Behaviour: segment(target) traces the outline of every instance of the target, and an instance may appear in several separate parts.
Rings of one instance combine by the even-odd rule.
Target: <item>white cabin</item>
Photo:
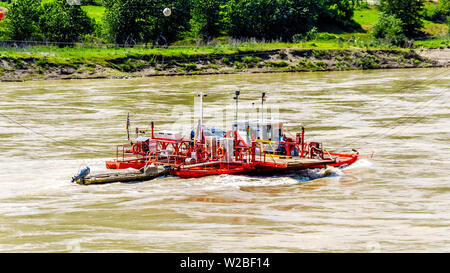
[[[232,126],[233,130],[237,130],[239,134],[246,142],[247,146],[251,146],[251,141],[260,139],[261,140],[265,140],[280,141],[280,139],[283,135],[283,126],[285,123],[284,121],[274,120],[263,121],[257,120],[243,120],[239,121],[233,121]],[[237,123],[237,129],[235,128]]]

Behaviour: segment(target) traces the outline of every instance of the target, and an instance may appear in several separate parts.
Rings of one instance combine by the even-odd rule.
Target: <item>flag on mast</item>
[[[127,131],[127,139],[129,140],[130,139],[129,136],[129,127],[130,123],[129,118],[129,112],[127,115],[126,129]]]

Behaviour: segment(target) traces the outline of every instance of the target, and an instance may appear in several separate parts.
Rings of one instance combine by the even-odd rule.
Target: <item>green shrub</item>
[[[189,63],[184,65],[184,69],[187,71],[192,71],[197,70],[197,65],[194,63]]]
[[[326,63],[323,61],[317,61],[315,64],[317,67],[323,70],[324,69],[327,67]]]
[[[245,56],[247,57],[243,57],[242,60],[243,62],[248,63],[256,63],[262,60],[260,57],[254,56]]]
[[[152,41],[155,44],[166,44],[175,40],[187,29],[190,18],[190,0],[175,0],[171,1],[155,0],[141,1],[143,0],[104,0],[105,14],[103,18],[104,34],[110,42],[116,43],[122,45],[134,45],[140,42],[148,42]],[[173,12],[169,17],[165,17],[161,11],[166,7],[170,8]]]
[[[233,65],[234,65],[236,69],[242,69],[246,66],[245,65],[238,61],[234,61]]]
[[[4,30],[5,38],[12,40],[22,41],[31,40],[41,40],[41,34],[39,26],[39,16],[41,13],[41,9],[40,0],[18,0],[13,3],[11,8],[9,10],[3,25]]]
[[[377,23],[373,29],[373,36],[378,39],[382,39],[392,44],[397,45],[401,45],[405,43],[406,37],[403,31],[402,25],[403,25],[402,21],[393,15],[389,15],[385,13],[380,13],[379,19]]]
[[[221,1],[213,0],[196,0],[191,2],[191,14],[192,18],[189,22],[193,36],[197,38],[208,38],[218,36],[221,29],[220,18],[220,7]]]
[[[296,33],[298,34],[294,34],[291,39],[293,43],[299,43],[303,41],[304,39],[304,35],[302,34]]]
[[[306,58],[302,58],[298,61],[298,65],[301,66],[306,66],[307,62],[307,59]]]
[[[362,1],[338,0],[320,0],[321,7],[321,12],[319,18],[319,23],[326,24],[331,24],[338,25],[342,27],[347,27],[352,25],[352,21],[351,19],[354,13],[355,4]]]
[[[273,39],[290,40],[295,33],[305,33],[315,25],[321,8],[319,1],[307,0],[298,0],[294,1],[290,0],[228,0],[226,5],[225,14],[225,20],[228,25],[228,33],[234,37],[253,37],[259,39]]]
[[[360,67],[363,69],[371,69],[380,67],[379,63],[379,59],[375,56],[373,55],[365,54],[359,58],[357,62],[358,62],[359,67]]]
[[[328,32],[324,32],[322,33],[318,33],[317,38],[317,40],[331,40],[339,38],[333,34],[327,33]]]
[[[315,57],[320,57],[329,56],[329,54],[330,54],[328,50],[318,49],[317,50],[313,49],[312,52]]]
[[[280,62],[274,61],[270,61],[266,63],[271,67],[280,68],[289,66],[289,64],[287,62],[283,61],[278,61]]]
[[[226,65],[230,65],[231,63],[230,58],[226,57],[223,57],[222,60],[222,62],[226,64]]]
[[[132,72],[132,70],[133,70],[131,66],[127,64],[121,64],[114,66],[117,67],[115,68],[123,72]]]
[[[94,20],[88,17],[79,5],[70,5],[64,0],[55,0],[53,1],[44,3],[42,7],[43,12],[39,18],[39,25],[45,40],[49,41],[66,42],[77,42],[82,36],[82,35],[90,33],[94,31]]]
[[[423,18],[423,9],[425,0],[381,0],[379,7],[381,12],[388,15],[393,15],[401,21],[402,29],[403,32],[406,36],[411,37],[417,35],[420,30],[424,25]]]
[[[318,35],[318,31],[317,27],[313,26],[310,30],[307,31],[305,35],[305,39],[308,41],[317,39]]]
[[[293,43],[299,43],[305,41],[309,41],[317,39],[319,34],[318,31],[317,27],[313,26],[312,28],[308,30],[305,34],[302,34],[298,33],[293,35],[291,39]]]
[[[45,58],[38,59],[36,62],[36,65],[43,67],[44,67],[48,64],[48,60],[47,57],[43,57]]]
[[[423,13],[425,19],[436,22],[445,22],[450,15],[450,0],[440,0],[438,4],[430,4],[426,6]]]

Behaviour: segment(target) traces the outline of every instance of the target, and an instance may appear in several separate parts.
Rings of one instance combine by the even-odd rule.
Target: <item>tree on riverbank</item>
[[[4,23],[4,37],[10,40],[19,41],[48,41],[66,43],[72,43],[80,40],[83,34],[93,33],[94,27],[94,23],[78,5],[70,5],[64,0],[54,0],[43,4],[38,0],[17,0],[12,4],[7,17]]]
[[[198,0],[192,1],[191,8],[191,15],[192,17],[189,23],[194,38],[200,38],[204,39],[206,38],[217,37],[224,28],[223,26],[224,21],[223,17],[225,13],[223,11],[226,7],[227,0]]]
[[[248,38],[252,37],[259,39],[279,39],[287,41],[291,39],[294,34],[305,33],[316,25],[320,10],[319,2],[315,0],[256,0],[230,0],[228,4],[227,16],[229,17],[229,22],[228,31],[231,36],[239,38],[243,37]]]
[[[419,31],[423,26],[423,16],[424,0],[380,0],[380,10],[386,14],[394,16],[401,20],[402,24],[403,31],[407,37],[412,37],[417,35]]]
[[[337,24],[343,27],[356,27],[352,19],[354,12],[355,7],[359,5],[361,1],[355,0],[320,0],[320,6],[321,4],[319,19],[319,23],[324,24]]]
[[[382,39],[391,44],[397,45],[401,45],[405,43],[406,39],[403,29],[403,25],[401,20],[394,15],[384,14],[386,13],[380,12],[379,19],[373,30],[373,34],[375,38]]]
[[[59,42],[65,44],[91,39],[100,43],[113,43],[119,46],[132,46],[139,44],[165,45],[178,41],[190,44],[194,41],[229,38],[245,41],[251,38],[262,41],[295,42],[314,40],[335,40],[339,38],[339,45],[345,39],[350,39],[358,43],[379,44],[378,38],[394,41],[403,34],[412,37],[421,31],[423,20],[422,5],[425,0],[381,0],[381,9],[385,15],[372,36],[366,34],[364,30],[371,34],[370,30],[374,23],[362,26],[361,8],[356,8],[364,1],[360,0],[175,0],[171,1],[161,0],[82,0],[82,3],[95,3],[96,6],[70,6],[63,0],[18,0],[13,3],[2,27],[0,23],[1,39],[25,40]],[[439,12],[429,12],[427,16],[435,17],[447,14],[445,4],[439,4]],[[364,14],[377,18],[375,8],[365,9]],[[162,10],[167,7],[172,10],[171,16],[164,16]],[[399,19],[402,33],[397,32]],[[392,33],[398,33],[397,38],[393,39]],[[85,12],[95,20],[89,20]],[[446,4],[450,0],[441,0]],[[387,23],[396,23],[392,27]],[[355,16],[355,10],[360,13]],[[353,20],[359,20],[360,25]]]
[[[94,29],[94,20],[88,17],[85,12],[81,9],[79,5],[70,5],[64,0],[53,0],[55,1],[44,3],[42,6],[42,11],[39,19],[40,29],[45,40],[50,41],[57,41],[63,43],[69,43],[78,41],[81,39],[82,35],[92,33]]]
[[[40,0],[16,0],[12,5],[4,22],[3,28],[3,36],[9,40],[22,41],[28,41],[39,40],[43,37],[40,32],[39,22],[40,8]]]
[[[104,17],[105,35],[109,41],[117,44],[132,45],[143,42],[145,43],[152,41],[156,43],[165,44],[174,41],[182,32],[187,30],[188,23],[190,18],[190,5],[189,0],[178,0],[172,1],[168,4],[161,0],[105,0],[104,4],[106,8],[106,12]],[[165,17],[162,12],[165,7],[169,7],[172,11],[171,17]]]

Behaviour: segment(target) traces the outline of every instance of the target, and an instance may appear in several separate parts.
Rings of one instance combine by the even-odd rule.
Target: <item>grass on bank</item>
[[[356,23],[360,24],[363,29],[366,30],[370,29],[377,23],[378,19],[378,12],[376,7],[375,6],[371,6],[368,8],[360,9],[356,9],[354,13],[353,19]]]
[[[102,22],[102,18],[105,12],[105,7],[103,6],[86,5],[81,7],[82,10],[85,11],[88,16],[96,21],[96,23],[101,24]]]
[[[288,48],[293,49],[332,50],[389,50],[408,51],[406,49],[385,44],[376,43],[366,34],[347,34],[333,35],[331,34],[326,37],[335,37],[327,40],[316,40],[299,43],[267,42],[247,41],[238,41],[227,38],[217,39],[207,44],[197,46],[195,45],[173,45],[166,48],[156,48],[138,46],[130,48],[112,47],[93,47],[89,45],[78,44],[73,47],[41,46],[28,46],[23,48],[9,47],[0,47],[0,58],[21,59],[28,59],[32,58],[44,61],[48,63],[63,64],[80,63],[104,65],[122,58],[149,59],[157,57],[172,57],[187,59],[191,58],[195,59],[196,56],[215,55],[228,55],[242,53],[257,53],[262,51],[277,50]],[[443,48],[450,47],[450,39],[447,37],[414,42],[415,47],[433,48]]]
[[[145,58],[149,59],[157,56],[162,57],[179,57],[184,59],[197,56],[212,55],[228,55],[242,53],[257,53],[262,51],[277,50],[288,48],[295,49],[311,49],[318,50],[339,49],[343,50],[366,49],[378,50],[379,49],[392,49],[392,46],[384,45],[369,46],[362,38],[354,37],[349,40],[336,36],[336,39],[324,40],[317,40],[301,43],[263,42],[254,42],[250,41],[246,42],[239,41],[209,44],[197,46],[193,45],[175,45],[165,48],[147,48],[138,46],[130,48],[113,47],[109,48],[85,47],[81,44],[70,47],[44,46],[28,46],[23,48],[7,47],[0,48],[0,58],[23,59],[42,59],[49,63],[61,64],[78,63],[94,63],[103,65],[116,59],[133,57],[134,58]],[[395,48],[398,50],[407,50],[400,48]]]
[[[33,58],[42,60],[49,63],[62,64],[78,63],[105,64],[115,59],[131,57],[138,58],[150,58],[155,55],[169,57],[186,57],[211,54],[224,55],[234,54],[242,52],[254,52],[272,50],[279,50],[284,48],[305,49],[369,49],[374,50],[385,49],[408,50],[382,43],[373,39],[370,34],[370,30],[378,19],[378,12],[374,6],[363,9],[355,10],[354,20],[362,26],[366,31],[362,32],[333,34],[329,33],[319,33],[318,38],[313,40],[299,43],[286,43],[274,41],[256,41],[251,39],[246,41],[232,39],[228,37],[220,37],[201,45],[197,45],[194,40],[181,40],[166,48],[146,48],[142,46],[138,46],[131,48],[123,48],[104,45],[97,47],[90,45],[77,44],[73,47],[41,46],[29,46],[24,48],[6,47],[0,48],[0,58],[24,59]],[[436,37],[428,40],[414,42],[414,47],[435,48],[441,48],[450,47],[449,35],[441,35],[448,32],[447,24],[441,24],[425,21],[425,30]],[[88,5],[82,7],[90,17],[100,23],[105,10],[103,6]]]
[[[440,37],[436,38],[424,40],[415,41],[414,43],[415,47],[420,48],[420,47],[429,49],[433,49],[442,48],[440,49],[446,48],[450,48],[450,39],[449,37],[445,37],[439,38]]]

